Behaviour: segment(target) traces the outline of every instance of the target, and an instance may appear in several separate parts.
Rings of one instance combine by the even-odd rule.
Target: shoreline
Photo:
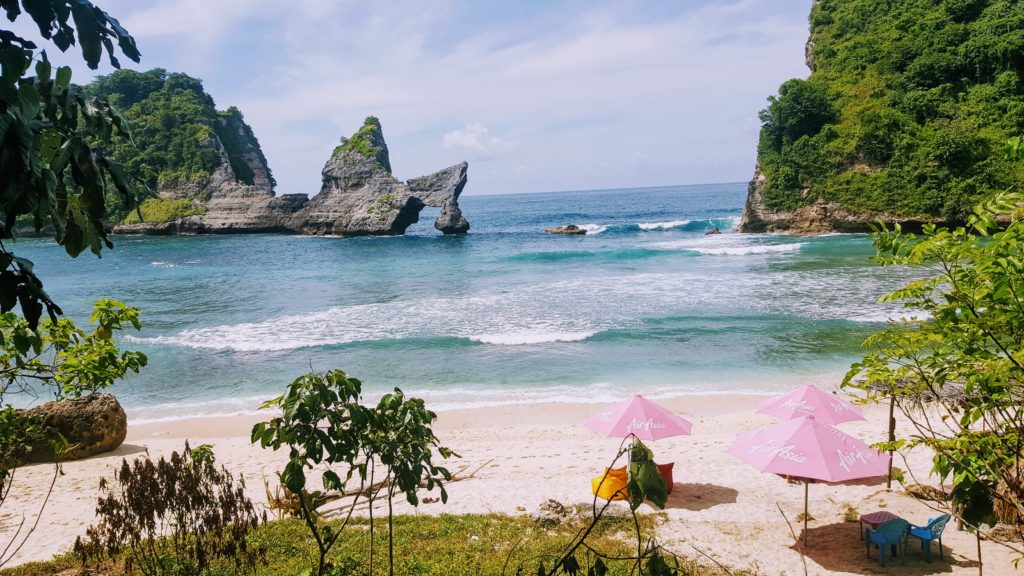
[[[262,411],[258,409],[242,410],[231,413],[214,413],[189,416],[169,416],[157,418],[142,418],[132,419],[130,407],[128,413],[128,438],[137,433],[144,436],[155,428],[173,430],[176,437],[185,438],[188,429],[203,429],[205,424],[214,423],[213,430],[224,430],[220,421],[237,421],[252,424],[272,418],[275,412],[269,410]],[[479,405],[432,408],[428,400],[427,408],[438,414],[438,424],[442,425],[449,420],[460,421],[468,414],[500,414],[509,415],[521,413],[527,415],[535,413],[537,409],[550,410],[565,408],[576,415],[589,409],[593,411],[612,402],[600,400],[588,401],[531,401],[527,400],[490,403]],[[745,404],[755,400],[759,401],[778,393],[770,391],[758,392],[746,389],[735,392],[709,391],[705,392],[685,392],[669,396],[656,394],[643,396],[687,416],[687,406],[698,406],[703,410],[711,410],[719,414],[729,398]],[[421,397],[414,393],[407,393],[412,397]],[[627,398],[629,394],[623,394],[619,400]],[[375,402],[363,402],[369,406]]]
[[[694,423],[692,434],[647,443],[659,462],[675,462],[674,486],[656,535],[667,548],[694,557],[693,547],[729,566],[762,574],[801,573],[801,558],[777,505],[792,523],[803,508],[803,486],[758,471],[725,452],[738,433],[778,422],[774,417],[753,413],[761,395],[704,395],[657,401]],[[469,513],[530,514],[549,498],[566,504],[591,503],[590,478],[599,474],[615,455],[621,439],[606,437],[581,426],[601,406],[594,403],[550,403],[439,411],[434,430],[441,442],[459,455],[442,464],[452,471],[477,472],[472,478],[446,484],[448,504],[424,500],[418,508],[396,502],[395,514],[458,514]],[[110,453],[67,463],[36,533],[11,565],[46,559],[68,548],[92,521],[100,477],[110,478],[123,459],[164,456],[183,448],[184,442],[212,444],[218,463],[246,481],[246,492],[259,509],[267,503],[263,481],[276,485],[275,472],[282,468],[288,452],[263,450],[248,442],[251,426],[269,415],[190,419],[131,425],[124,445]],[[932,510],[897,488],[887,493],[884,480],[848,484],[812,484],[810,491],[810,547],[804,551],[812,574],[860,573],[878,566],[877,556],[867,561],[857,524],[842,521],[848,506],[862,513],[886,509],[921,524]],[[943,540],[953,564],[926,565],[955,574],[976,574],[974,535],[948,529]],[[12,494],[28,503],[39,502],[53,472],[52,465],[31,465],[20,471]],[[866,421],[842,424],[843,431],[869,443],[882,440],[887,413],[882,406],[869,406],[865,411]],[[992,574],[1011,567],[1009,554],[985,541],[985,568]],[[912,547],[906,565],[887,568],[896,573],[919,573],[926,564]],[[34,519],[34,507],[4,506],[0,527],[9,526],[23,512]],[[926,476],[931,460],[918,454],[911,461],[911,467]],[[644,504],[642,513],[660,512]]]

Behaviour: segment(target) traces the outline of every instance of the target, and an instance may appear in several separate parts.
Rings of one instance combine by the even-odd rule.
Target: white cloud
[[[715,0],[668,5],[657,0],[479,4],[471,0],[362,2],[351,0],[106,0],[101,4],[136,36],[144,57],[141,68],[163,67],[201,76],[220,107],[239,106],[259,137],[283,193],[314,193],[320,186],[320,170],[338,136],[354,132],[368,114],[380,117],[399,178],[415,177],[462,160],[488,160],[487,170],[471,165],[469,194],[733,180],[749,178],[756,146],[758,111],[783,80],[804,74],[803,53],[809,4],[806,0]],[[642,171],[623,159],[641,165],[638,153],[650,157]],[[530,166],[530,175],[520,173],[518,166]]]
[[[471,159],[490,159],[496,155],[511,149],[511,145],[503,139],[496,136],[491,135],[488,129],[479,123],[473,122],[466,125],[464,129],[445,133],[442,140],[443,148],[466,152],[471,155]]]

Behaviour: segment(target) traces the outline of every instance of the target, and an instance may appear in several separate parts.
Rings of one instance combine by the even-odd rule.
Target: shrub
[[[77,538],[73,550],[84,565],[109,559],[121,561],[129,575],[137,570],[146,576],[213,574],[218,564],[231,565],[236,573],[254,573],[257,566],[267,563],[265,548],[249,546],[247,535],[262,523],[251,502],[244,494],[244,482],[241,478],[236,485],[231,474],[224,468],[217,469],[211,446],[201,445],[192,450],[186,442],[183,453],[173,452],[169,461],[161,457],[156,463],[145,457],[130,464],[125,460],[114,479],[116,487],[101,478],[100,489],[104,494],[96,505],[100,523],[88,527],[85,539]]]

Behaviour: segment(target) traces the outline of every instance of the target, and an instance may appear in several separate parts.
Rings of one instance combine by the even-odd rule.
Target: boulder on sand
[[[49,402],[25,411],[26,415],[40,417],[45,432],[44,439],[33,444],[25,459],[30,462],[49,462],[54,460],[55,456],[50,442],[62,436],[68,442],[68,450],[60,456],[62,461],[78,459],[113,450],[122,445],[127,433],[127,420],[125,412],[115,397],[107,393],[96,393],[77,399],[69,399]]]

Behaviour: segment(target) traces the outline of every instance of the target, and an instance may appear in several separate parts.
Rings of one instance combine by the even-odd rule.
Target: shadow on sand
[[[124,443],[114,450],[94,455],[87,458],[88,459],[111,457],[124,457],[148,451],[147,446]]]
[[[807,559],[816,563],[826,570],[837,572],[892,574],[913,574],[918,575],[951,573],[954,566],[967,566],[969,562],[962,563],[951,559],[951,552],[948,547],[944,547],[945,559],[938,559],[937,542],[933,543],[932,563],[925,562],[918,540],[911,538],[908,544],[904,563],[890,552],[884,568],[879,565],[879,550],[872,544],[870,560],[868,559],[865,542],[859,539],[859,523],[836,523],[807,529],[808,546],[803,547],[802,543],[803,531],[798,532],[801,543],[789,547],[798,552],[802,550]]]
[[[673,488],[673,492],[669,495],[665,509],[684,509],[694,511],[704,510],[720,504],[735,503],[739,492],[732,488],[712,484],[700,483],[676,483]]]

